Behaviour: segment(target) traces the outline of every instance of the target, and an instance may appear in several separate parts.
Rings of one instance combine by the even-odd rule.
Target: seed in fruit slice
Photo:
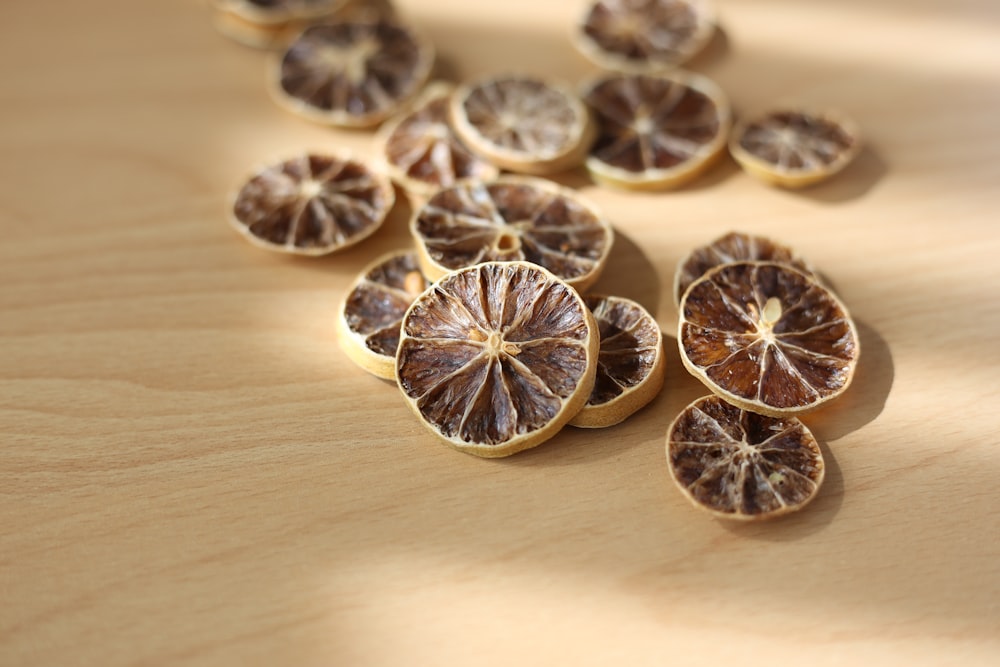
[[[451,109],[455,130],[471,149],[500,167],[513,171],[539,175],[550,174],[573,167],[582,162],[593,139],[594,127],[585,105],[575,96],[557,84],[537,78],[514,76],[497,76],[483,79],[459,87],[452,98]]]
[[[678,186],[704,172],[724,151],[731,121],[730,106],[721,89],[710,80],[697,75],[677,72],[669,75],[641,75],[611,74],[593,82],[582,95],[594,114],[598,125],[598,136],[586,161],[587,170],[599,182],[628,189],[661,189]]]
[[[429,76],[433,60],[433,47],[407,26],[373,12],[366,14],[353,14],[340,20],[308,27],[291,43],[280,59],[272,77],[272,93],[277,102],[294,113],[311,120],[340,126],[365,127],[377,124],[398,110],[418,93]]]
[[[429,86],[412,108],[387,122],[380,128],[377,139],[382,159],[389,174],[403,187],[413,193],[427,195],[464,180],[490,180],[499,176],[499,171],[493,164],[471,152],[460,140],[451,125],[449,106],[452,87],[443,83],[434,83]]]
[[[854,121],[834,112],[819,113],[797,109],[784,109],[769,112],[740,121],[734,128],[729,141],[730,152],[747,172],[769,183],[792,188],[806,186],[822,181],[843,169],[860,153],[861,139]]]
[[[679,263],[674,279],[674,296],[675,304],[679,304],[684,291],[697,279],[716,266],[723,264],[746,260],[755,260],[770,261],[788,265],[808,274],[813,273],[804,260],[797,257],[792,249],[767,237],[737,232],[729,232],[706,245],[694,249]]]
[[[236,229],[254,244],[270,250],[305,255],[324,255],[354,244],[368,237],[380,227],[394,203],[395,193],[390,181],[356,160],[332,155],[306,154],[261,169],[251,176],[236,195],[230,220]]]
[[[506,456],[537,445],[553,436],[585,404],[594,384],[599,334],[592,315],[575,290],[543,268],[524,262],[489,262],[448,274],[415,300],[403,320],[396,367],[397,381],[409,405],[424,425],[455,449],[486,457]]]
[[[773,418],[736,408],[715,396],[708,396],[695,401],[683,410],[670,426],[667,436],[667,456],[670,472],[681,491],[694,505],[720,517],[739,520],[761,520],[799,510],[815,497],[824,477],[825,469],[821,451],[813,435],[796,417]]]
[[[337,323],[338,342],[348,357],[362,368],[383,379],[393,379],[395,375],[395,359],[403,316],[412,302],[429,285],[419,269],[416,253],[410,251],[399,251],[381,257],[365,268],[353,283],[340,308]]]
[[[505,176],[486,183],[465,183],[441,190],[431,197],[413,216],[411,227],[425,275],[434,280],[450,271],[487,261],[525,260],[542,266],[583,292],[599,277],[613,242],[613,230],[595,208],[572,191],[546,180],[527,177]]]
[[[661,331],[654,318],[638,303],[621,297],[590,295],[584,299],[594,315],[600,334],[600,349],[594,388],[587,403],[569,423],[575,427],[605,427],[620,423],[650,402],[661,390],[664,380],[664,357]]]
[[[856,329],[845,307],[834,294],[819,284],[814,277],[780,263],[747,261],[720,265],[691,284],[681,300],[678,339],[681,359],[687,369],[718,395],[738,407],[771,416],[786,416],[810,410],[840,395],[852,380],[860,351]]]
[[[608,70],[635,73],[650,73],[670,69],[687,61],[704,47],[713,35],[716,15],[706,0],[597,0],[591,2],[574,34],[574,44],[582,54],[600,67]]]

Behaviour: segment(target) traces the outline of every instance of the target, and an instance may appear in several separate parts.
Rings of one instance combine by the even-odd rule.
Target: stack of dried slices
[[[377,231],[394,205],[397,184],[412,201],[411,247],[377,258],[356,278],[342,302],[337,321],[338,341],[351,360],[378,377],[394,380],[422,424],[454,448],[485,457],[505,456],[542,443],[564,426],[603,427],[621,422],[654,398],[664,384],[662,336],[654,317],[637,303],[617,296],[588,294],[607,262],[615,233],[602,212],[575,192],[544,177],[584,166],[596,182],[633,190],[678,187],[706,170],[729,147],[756,174],[787,186],[811,183],[843,167],[857,149],[856,134],[828,118],[789,110],[743,124],[732,134],[729,103],[714,82],[676,68],[702,48],[714,34],[714,15],[704,0],[592,1],[573,34],[577,48],[606,72],[577,91],[545,77],[502,73],[457,84],[431,81],[433,46],[384,2],[317,0],[217,0],[218,17],[269,31],[257,44],[281,47],[268,80],[278,104],[305,119],[340,127],[377,128],[372,161],[323,152],[295,156],[252,172],[235,197],[230,221],[250,242],[272,251],[321,256],[357,244]],[[763,239],[734,234],[694,253],[677,275],[683,364],[720,396],[694,404],[670,428],[670,467],[690,498],[728,516],[765,516],[801,506],[822,480],[822,460],[809,434],[792,415],[836,396],[849,383],[857,353],[856,334],[841,304],[790,251]]]

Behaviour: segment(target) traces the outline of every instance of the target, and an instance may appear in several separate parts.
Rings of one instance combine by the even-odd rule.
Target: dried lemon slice
[[[505,456],[536,446],[554,435],[585,404],[594,384],[599,337],[596,322],[575,290],[543,268],[524,262],[489,262],[448,274],[415,300],[403,319],[396,366],[397,382],[411,408],[426,427],[456,449],[483,457]]]
[[[328,17],[342,10],[350,4],[350,0],[212,0],[215,11],[214,22],[217,29],[223,34],[245,45],[257,48],[274,48],[285,45],[309,22]]]
[[[575,427],[605,427],[620,423],[651,401],[661,391],[664,380],[664,357],[661,331],[652,315],[638,303],[621,297],[589,295],[584,300],[594,315],[600,334],[600,349],[594,388],[587,403],[569,423]]]
[[[449,103],[453,88],[447,84],[439,82],[430,85],[411,109],[382,125],[376,138],[382,160],[389,175],[408,191],[422,195],[427,195],[465,180],[490,180],[499,176],[499,170],[493,164],[473,153],[461,142],[451,125]]]
[[[811,432],[795,417],[773,418],[742,410],[713,395],[695,401],[682,411],[670,426],[667,436],[667,458],[671,474],[681,491],[693,504],[719,517],[741,520],[761,520],[799,510],[815,497],[824,477],[825,469],[821,451]]]
[[[314,121],[346,127],[368,127],[379,123],[394,113],[417,94],[428,79],[433,61],[433,50],[430,44],[410,28],[374,12],[354,14],[341,20],[308,27],[289,45],[274,70],[271,88],[274,100],[293,113]]]
[[[737,232],[729,232],[706,245],[694,249],[679,264],[675,273],[673,289],[675,304],[679,304],[682,296],[691,283],[716,266],[723,264],[746,260],[770,261],[788,265],[808,274],[814,274],[805,261],[796,256],[792,249],[767,237]]]
[[[395,193],[390,181],[356,160],[332,155],[306,154],[262,168],[249,178],[236,195],[230,221],[238,231],[254,244],[270,250],[305,255],[324,255],[354,244],[368,237],[380,227],[394,203]]]
[[[690,285],[681,300],[678,339],[681,359],[687,369],[718,395],[738,407],[771,416],[786,416],[810,410],[840,395],[852,381],[859,353],[857,331],[845,307],[834,294],[820,285],[814,277],[787,266],[771,262],[747,261],[720,265]]]
[[[455,130],[471,149],[502,168],[512,171],[538,175],[550,174],[573,167],[582,162],[594,137],[594,127],[587,109],[579,99],[559,85],[535,77],[495,76],[460,86],[452,97],[451,110]]]
[[[687,73],[676,72],[670,75],[608,75],[592,83],[582,96],[594,114],[598,125],[598,136],[586,161],[586,167],[595,180],[609,185],[636,190],[663,189],[680,185],[703,173],[724,151],[731,122],[730,106],[722,90],[707,78]]]
[[[729,142],[730,153],[747,172],[769,183],[791,188],[804,187],[824,180],[846,167],[860,152],[861,142],[857,125],[845,116],[834,112],[817,113],[800,109],[786,109],[773,111],[743,120],[734,127]]]
[[[713,36],[715,25],[715,12],[706,0],[598,0],[591,3],[574,33],[574,44],[585,57],[604,69],[633,73],[650,73],[670,69],[687,61],[703,48]]]
[[[392,380],[395,376],[395,359],[403,316],[412,302],[429,285],[419,269],[416,253],[409,251],[398,251],[380,257],[364,269],[351,286],[340,307],[337,322],[337,337],[341,347],[351,360],[364,369],[380,378]]]
[[[487,183],[465,183],[441,190],[417,210],[411,222],[411,228],[425,275],[434,280],[450,271],[487,261],[526,260],[544,267],[582,291],[588,288],[600,275],[613,242],[613,230],[597,210],[571,190],[542,179],[506,175]]]

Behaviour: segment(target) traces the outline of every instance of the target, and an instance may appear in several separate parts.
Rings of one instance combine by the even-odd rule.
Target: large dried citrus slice
[[[773,418],[749,412],[729,404],[714,395],[697,400],[682,411],[670,426],[667,436],[667,456],[670,472],[681,491],[694,505],[720,517],[741,520],[767,519],[800,509],[815,497],[823,480],[825,469],[821,451],[811,432],[795,417]]]
[[[512,171],[540,175],[558,172],[580,164],[586,154],[594,135],[593,123],[585,106],[577,97],[559,85],[539,78],[514,76],[495,76],[473,82],[458,88],[452,98],[452,115],[455,129],[466,144],[476,152],[501,167]]]
[[[377,139],[382,159],[389,174],[408,191],[423,195],[429,195],[441,188],[466,180],[490,180],[499,176],[499,170],[487,160],[471,152],[462,142],[454,131],[450,119],[449,102],[453,87],[443,83],[431,84],[412,108],[386,123],[380,128]]]
[[[651,401],[661,390],[664,380],[664,356],[661,331],[652,315],[638,303],[621,297],[590,295],[584,299],[594,315],[600,334],[600,349],[594,388],[587,403],[569,423],[575,427],[605,427],[620,423]]]
[[[806,273],[813,273],[805,261],[796,256],[792,249],[767,237],[739,232],[729,232],[706,245],[695,248],[679,263],[675,273],[673,289],[675,304],[679,304],[682,296],[691,283],[718,265],[746,260],[770,261],[788,265]]]
[[[597,65],[608,70],[636,73],[649,73],[670,69],[688,60],[706,45],[714,32],[715,13],[706,0],[597,0],[591,2],[574,34],[574,43],[580,52]]]
[[[395,200],[395,192],[390,181],[356,160],[325,154],[306,154],[261,168],[249,178],[236,195],[230,220],[234,227],[251,242],[266,249],[302,255],[323,255],[357,243],[375,232],[383,223]]]
[[[800,109],[775,110],[743,120],[734,127],[729,144],[730,152],[747,172],[767,182],[787,187],[804,187],[821,181],[840,171],[860,153],[861,143],[859,132],[854,122],[842,115],[832,112],[817,113]]]
[[[613,230],[595,208],[572,191],[545,180],[527,177],[505,176],[486,183],[465,183],[441,190],[431,197],[414,215],[411,225],[424,272],[433,281],[449,271],[488,261],[526,260],[544,267],[582,291],[588,288],[598,277],[605,263],[613,241]]]
[[[804,412],[840,395],[852,380],[860,351],[856,329],[845,307],[834,294],[819,284],[813,276],[777,263],[747,261],[720,265],[693,283],[683,296],[680,306],[678,341],[682,360],[686,368],[719,396],[741,408],[774,417]]]
[[[372,12],[308,27],[288,46],[273,73],[272,92],[277,102],[294,113],[314,121],[349,127],[368,127],[383,121],[416,95],[429,77],[433,60],[433,48],[411,28]]]
[[[416,299],[404,317],[397,356],[397,381],[408,403],[424,425],[456,449],[485,457],[505,456],[538,445],[555,434],[585,404],[594,384],[599,334],[591,313],[575,290],[546,270],[527,262],[489,262],[448,274]]]
[[[416,254],[411,251],[398,251],[379,258],[364,269],[351,286],[340,308],[337,323],[337,337],[342,349],[360,367],[383,379],[393,379],[395,375],[395,359],[403,316],[412,302],[428,285],[419,268]]]
[[[608,75],[591,84],[583,96],[598,122],[598,136],[586,161],[587,170],[599,182],[628,189],[660,189],[677,186],[699,175],[724,152],[731,121],[730,106],[721,89],[707,78],[691,74],[676,72],[669,75]]]

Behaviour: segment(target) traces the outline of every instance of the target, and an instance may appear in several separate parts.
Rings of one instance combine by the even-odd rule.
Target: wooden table
[[[393,386],[354,368],[333,341],[334,311],[350,279],[376,254],[408,244],[405,204],[369,242],[328,259],[300,260],[268,254],[242,241],[224,222],[228,197],[251,166],[304,149],[343,149],[370,156],[371,134],[322,129],[278,110],[264,91],[266,56],[217,36],[201,1],[4,3],[0,11],[0,225],[0,665],[331,665],[1000,664],[1000,380],[1000,193],[1000,11],[996,2],[718,0],[721,32],[691,67],[718,80],[740,112],[788,98],[841,108],[857,119],[869,143],[857,162],[833,182],[797,194],[765,187],[728,162],[677,192],[639,195],[600,189],[579,173],[560,178],[592,198],[614,222],[620,236],[600,289],[636,298],[654,311],[668,338],[668,383],[656,402],[624,424],[605,431],[566,430],[543,446],[505,460],[483,460],[451,451],[418,426]],[[857,320],[864,352],[855,385],[832,407],[805,419],[822,441],[829,471],[818,499],[801,514],[763,525],[730,525],[689,507],[667,476],[663,435],[676,412],[706,391],[681,368],[673,337],[677,315],[669,293],[675,263],[690,249],[732,229],[768,234],[793,246],[829,277]],[[396,4],[438,45],[441,75],[457,78],[501,70],[541,73],[576,82],[595,71],[572,50],[568,36],[579,2],[398,0]]]

